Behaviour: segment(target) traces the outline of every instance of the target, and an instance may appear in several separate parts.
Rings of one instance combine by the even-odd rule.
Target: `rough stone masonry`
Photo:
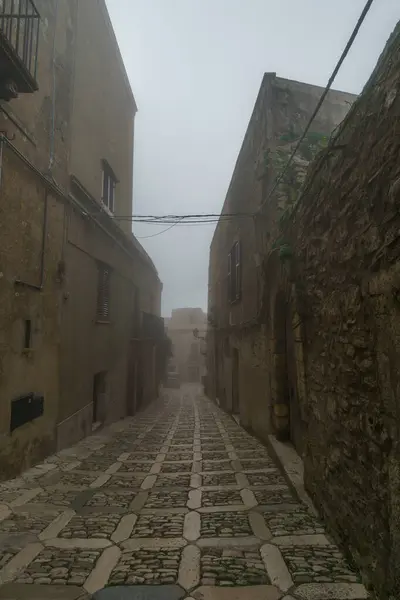
[[[400,26],[398,24],[365,89],[330,142],[309,171],[303,194],[285,232],[286,239],[293,251],[293,259],[287,261],[293,311],[299,315],[303,332],[302,347],[307,390],[302,399],[301,411],[305,425],[305,476],[307,488],[338,539],[344,543],[382,600],[400,598],[400,440],[399,436],[400,342],[400,161]]]

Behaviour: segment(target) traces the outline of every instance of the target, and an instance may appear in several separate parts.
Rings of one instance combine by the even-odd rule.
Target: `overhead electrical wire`
[[[177,225],[186,226],[195,225],[216,224],[222,221],[227,221],[239,218],[256,217],[265,204],[271,197],[279,185],[293,160],[318,113],[340,69],[352,46],[365,19],[374,1],[375,0],[368,0],[342,53],[314,110],[301,136],[289,157],[287,162],[276,179],[267,197],[262,203],[255,213],[224,213],[220,214],[214,213],[194,214],[178,215],[174,214],[168,215],[132,215],[112,216],[113,220],[120,221],[128,221],[139,223],[161,225],[169,224],[169,226],[161,231],[147,236],[138,236],[138,239],[148,239],[165,233]]]
[[[139,239],[146,239],[150,238],[155,237],[164,233],[168,231],[178,224],[178,222],[175,222],[169,227],[157,233],[146,236],[136,236],[138,240]]]

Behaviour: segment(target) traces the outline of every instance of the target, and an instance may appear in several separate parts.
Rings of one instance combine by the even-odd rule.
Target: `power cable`
[[[168,231],[178,224],[178,222],[175,222],[169,227],[157,233],[147,236],[135,236],[137,240],[138,239],[146,239],[150,238],[155,237],[164,233]]]
[[[368,0],[345,47],[311,116],[303,133],[298,141],[287,162],[275,182],[266,199],[264,200],[255,213],[212,213],[177,215],[132,215],[112,216],[112,219],[118,221],[128,221],[140,223],[161,225],[166,224],[171,225],[163,230],[151,235],[137,237],[137,239],[145,239],[152,238],[167,232],[177,225],[187,226],[192,225],[217,224],[222,221],[227,221],[241,217],[249,217],[254,218],[268,201],[279,185],[287,171],[318,113],[340,69],[352,46],[364,21],[373,4],[374,0]],[[103,212],[100,207],[98,212]]]

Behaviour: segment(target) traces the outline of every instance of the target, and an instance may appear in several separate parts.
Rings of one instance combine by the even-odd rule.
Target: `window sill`
[[[112,218],[114,218],[115,215],[114,214],[103,201],[101,201],[101,205],[105,213]]]

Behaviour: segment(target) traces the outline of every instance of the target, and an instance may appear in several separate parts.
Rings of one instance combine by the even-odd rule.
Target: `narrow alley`
[[[193,598],[197,600],[284,600],[365,599],[367,594],[357,575],[348,565],[337,547],[328,538],[311,509],[301,502],[285,471],[264,447],[214,404],[202,396],[199,387],[187,385],[178,390],[163,392],[161,399],[136,416],[113,424],[69,449],[63,450],[17,478],[0,485],[0,583],[0,599],[78,599],[117,600]]]

